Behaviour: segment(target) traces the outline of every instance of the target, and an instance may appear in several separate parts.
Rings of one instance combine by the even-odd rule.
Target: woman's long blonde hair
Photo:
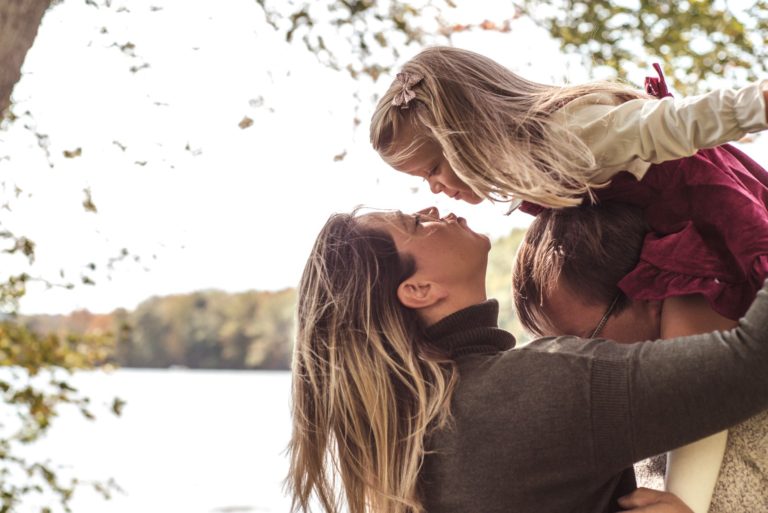
[[[325,512],[337,513],[345,501],[349,513],[418,513],[424,511],[419,497],[418,476],[425,452],[425,437],[431,429],[443,426],[450,417],[449,402],[456,380],[455,366],[428,344],[423,336],[423,327],[414,312],[401,306],[396,295],[397,286],[415,271],[413,260],[398,254],[392,239],[386,232],[367,226],[354,213],[333,215],[319,234],[305,268],[298,292],[298,326],[293,363],[293,432],[289,447],[290,471],[286,483],[293,497],[292,511],[308,511],[314,496]]]
[[[393,98],[402,91],[402,84],[396,80],[380,100],[372,117],[370,132],[371,144],[391,166],[401,163],[427,139],[438,143],[455,174],[481,197],[497,201],[507,201],[518,198],[549,207],[578,205],[585,195],[591,195],[590,181],[599,173],[593,154],[581,140],[550,117],[552,113],[571,101],[590,93],[603,92],[613,95],[621,102],[649,96],[624,84],[606,81],[563,87],[544,85],[526,80],[493,60],[476,53],[452,47],[433,47],[422,51],[402,67],[404,73],[423,78],[411,89],[416,95],[404,108],[392,104]],[[404,130],[417,136],[411,141],[398,140]]]

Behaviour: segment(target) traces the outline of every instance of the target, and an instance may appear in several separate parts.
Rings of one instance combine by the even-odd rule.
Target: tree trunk
[[[10,98],[13,88],[20,78],[22,65],[27,52],[34,42],[42,18],[52,0],[0,0],[0,121],[4,118],[6,110],[10,103]]]

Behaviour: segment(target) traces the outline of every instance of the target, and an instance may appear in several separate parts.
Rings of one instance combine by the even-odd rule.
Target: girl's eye
[[[428,172],[427,177],[428,178],[438,174],[439,169],[439,165],[436,165]]]
[[[417,227],[422,224],[422,219],[420,214],[415,214],[417,215],[414,215],[415,222],[415,226]]]

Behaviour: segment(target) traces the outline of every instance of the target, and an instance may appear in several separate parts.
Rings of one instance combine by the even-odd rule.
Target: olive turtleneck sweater
[[[570,337],[546,338],[516,349],[513,336],[497,327],[498,303],[493,300],[458,311],[427,329],[427,336],[456,360],[460,377],[451,403],[453,418],[450,426],[430,435],[421,479],[426,510],[430,513],[523,513],[606,512],[625,471],[634,462],[691,442],[742,421],[768,408],[768,293],[765,286],[737,329],[728,332],[626,345]]]

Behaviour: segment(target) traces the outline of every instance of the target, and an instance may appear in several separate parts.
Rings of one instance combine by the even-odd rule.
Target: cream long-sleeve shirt
[[[598,172],[592,179],[595,184],[604,183],[621,171],[628,171],[640,180],[651,164],[674,160],[692,155],[700,149],[709,148],[741,139],[746,134],[768,129],[765,101],[763,91],[768,89],[768,79],[737,90],[719,89],[706,94],[678,99],[669,97],[661,99],[636,99],[622,103],[610,93],[596,93],[587,95],[570,102],[552,116],[583,141],[594,154]]]

